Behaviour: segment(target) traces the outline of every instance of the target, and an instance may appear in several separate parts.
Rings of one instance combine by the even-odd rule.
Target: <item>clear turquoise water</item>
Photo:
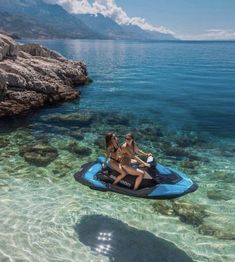
[[[76,40],[39,40],[40,43],[61,53],[71,59],[82,59],[87,63],[89,73],[94,82],[87,87],[81,88],[82,95],[80,100],[48,107],[26,116],[0,122],[1,133],[0,138],[7,142],[0,147],[0,211],[0,261],[110,261],[136,261],[135,252],[141,261],[146,261],[137,251],[142,247],[142,254],[154,254],[148,257],[148,261],[156,261],[153,257],[160,256],[161,250],[152,247],[156,244],[167,248],[174,257],[180,256],[183,249],[185,261],[234,261],[235,237],[234,202],[235,150],[235,43],[215,42],[150,43]],[[199,212],[193,215],[200,218],[200,223],[186,222],[179,214],[168,215],[163,212],[170,201],[165,202],[159,201],[163,206],[159,212],[154,207],[156,201],[137,199],[110,193],[99,193],[74,182],[73,175],[83,163],[94,159],[103,151],[96,143],[108,130],[113,130],[122,137],[128,131],[134,132],[140,145],[147,150],[151,150],[161,163],[181,169],[199,184],[199,191],[181,198],[184,204],[191,205],[186,216],[190,217],[197,204],[203,205],[206,215]],[[23,145],[31,145],[44,140],[58,149],[58,157],[46,167],[38,167],[28,163],[18,152]],[[79,230],[84,229],[88,236],[94,240],[94,226],[100,227],[99,215],[108,216],[106,220],[108,227],[101,230],[115,232],[110,244],[97,241],[85,241]],[[68,117],[75,112],[85,112],[94,116],[92,124],[85,126],[78,126],[66,121],[51,121],[52,117],[59,113]],[[74,142],[92,149],[91,156],[79,157],[66,149],[67,144]],[[171,147],[187,151],[186,155],[170,155],[166,153],[166,144]],[[120,230],[126,245],[134,243],[132,248],[120,257],[122,250]],[[185,148],[177,142],[184,135],[194,140]],[[165,252],[160,261],[173,261]],[[78,140],[75,132],[83,134],[84,138]],[[163,136],[159,137],[155,131],[160,128]],[[89,220],[93,221],[93,228],[89,230]],[[149,242],[155,243],[150,247]]]
[[[70,112],[77,108],[92,110],[121,112],[134,114],[135,118],[144,117],[156,122],[162,121],[167,128],[181,129],[189,131],[208,132],[213,135],[234,137],[235,127],[235,89],[235,42],[206,42],[151,43],[100,41],[68,41],[44,41],[39,42],[71,59],[81,59],[87,63],[89,72],[94,82],[89,88],[82,90],[82,104],[75,103],[61,107],[62,111]]]

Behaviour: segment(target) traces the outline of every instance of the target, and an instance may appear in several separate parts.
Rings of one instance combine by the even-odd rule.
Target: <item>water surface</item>
[[[25,116],[0,121],[1,132],[0,137],[0,261],[119,261],[121,244],[116,240],[124,237],[126,245],[130,244],[130,261],[136,261],[137,248],[143,247],[143,254],[151,253],[157,256],[155,245],[159,245],[170,253],[165,257],[159,250],[159,261],[171,261],[170,254],[180,255],[187,261],[235,261],[234,253],[235,225],[234,198],[235,154],[235,43],[211,42],[142,43],[136,42],[89,40],[34,40],[63,54],[66,58],[83,60],[87,63],[89,73],[94,82],[89,86],[80,88],[82,93],[80,100],[50,106]],[[151,151],[162,164],[178,168],[186,173],[199,184],[199,189],[195,193],[182,197],[179,202],[147,200],[133,198],[112,193],[102,193],[88,189],[74,181],[73,174],[85,163],[93,160],[103,152],[102,144],[104,134],[110,130],[115,131],[120,137],[121,143],[126,132],[133,131],[139,144],[145,151]],[[103,249],[96,250],[93,246],[98,243],[84,240],[88,225],[102,227],[102,217],[107,223],[108,229],[113,228],[117,237],[110,254],[105,254]],[[58,156],[46,166],[38,166],[26,161],[22,154],[23,147],[46,143],[58,151]],[[76,154],[76,146],[90,148],[91,152],[83,156]],[[76,123],[77,118],[80,113],[92,118],[86,123]],[[171,205],[181,205],[177,212],[173,211]],[[88,231],[87,240],[95,231]],[[143,257],[139,256],[140,261],[145,261]]]

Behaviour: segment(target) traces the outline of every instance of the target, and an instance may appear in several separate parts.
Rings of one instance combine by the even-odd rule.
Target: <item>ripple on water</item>
[[[123,258],[120,249],[126,250],[125,257],[130,261],[134,259],[134,252],[144,259],[144,254],[151,262],[159,253],[163,261],[173,261],[161,250],[171,250],[168,255],[183,256],[184,261],[234,261],[234,244],[232,240],[235,226],[234,221],[234,156],[230,154],[234,149],[232,142],[219,144],[211,139],[205,142],[195,138],[195,134],[183,133],[184,141],[179,133],[170,133],[160,126],[151,124],[147,121],[128,121],[129,129],[120,123],[126,121],[125,115],[116,115],[120,122],[110,121],[110,115],[106,116],[101,112],[89,126],[78,127],[83,130],[84,135],[83,139],[79,140],[71,136],[66,125],[61,129],[46,128],[41,130],[48,143],[58,150],[58,157],[46,166],[39,167],[29,164],[19,153],[19,149],[24,145],[31,145],[42,141],[35,130],[35,126],[28,127],[3,135],[10,143],[0,149],[0,176],[1,196],[0,237],[1,241],[0,260],[47,261],[108,261],[112,255],[118,262]],[[136,135],[145,149],[150,149],[161,163],[173,166],[184,171],[200,185],[198,191],[180,199],[186,204],[201,204],[205,206],[206,217],[202,216],[201,224],[197,225],[187,223],[179,217],[186,212],[191,215],[193,208],[175,213],[168,214],[153,208],[154,203],[164,203],[160,201],[137,199],[108,192],[102,193],[91,190],[75,182],[72,176],[82,164],[95,159],[102,151],[102,145],[98,142],[108,129],[124,135],[128,130],[136,130]],[[118,233],[111,255],[105,254],[94,249],[95,243],[80,239],[80,229],[84,232],[82,237],[88,237],[84,233],[99,226],[102,219]],[[87,156],[78,156],[75,152],[67,149],[70,143],[75,143],[79,146],[91,148],[91,154]],[[185,143],[186,134],[191,139],[189,144],[181,144],[185,148],[180,148],[178,144]],[[223,196],[215,193],[219,190],[223,192],[231,199],[227,199]],[[167,152],[173,152],[177,155],[167,156]],[[91,230],[90,236],[95,232]],[[130,248],[131,252],[125,249]],[[193,160],[193,165],[189,164]],[[166,208],[163,204],[161,208]]]

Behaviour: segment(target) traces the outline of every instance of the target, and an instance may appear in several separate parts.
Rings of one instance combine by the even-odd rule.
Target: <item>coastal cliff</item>
[[[74,89],[74,86],[83,85],[89,82],[89,80],[85,64],[81,62],[68,60],[59,54],[37,44],[26,44],[24,45],[18,44],[11,38],[3,34],[0,34],[0,117],[15,115],[29,111],[36,108],[42,107],[47,104],[62,101],[72,100],[78,98],[80,94],[78,90]]]

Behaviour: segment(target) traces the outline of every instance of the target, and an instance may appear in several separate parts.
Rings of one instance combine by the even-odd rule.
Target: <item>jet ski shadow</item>
[[[81,221],[73,227],[78,236],[80,241],[91,248],[91,250],[100,254],[108,257],[110,261],[121,262],[187,262],[192,262],[193,260],[182,250],[177,247],[172,243],[163,239],[157,237],[153,234],[147,231],[137,229],[126,224],[119,220],[103,215],[87,215],[82,217]]]

